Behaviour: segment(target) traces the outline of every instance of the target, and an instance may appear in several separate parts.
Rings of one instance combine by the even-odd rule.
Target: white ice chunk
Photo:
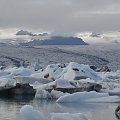
[[[89,78],[93,80],[101,80],[101,78],[97,75],[95,71],[94,71],[87,65],[79,64],[74,62],[70,62],[68,66],[67,67],[67,71],[64,75],[64,79],[71,80],[77,80]]]
[[[44,90],[40,90],[36,92],[35,98],[38,99],[51,99],[51,95],[48,91]]]
[[[18,76],[13,78],[15,79],[17,83],[28,83],[32,84],[36,82],[36,81],[42,84],[46,84],[50,82],[52,82],[52,80],[43,78],[39,78],[26,76]]]
[[[30,76],[33,72],[33,70],[27,68],[21,67],[12,72],[14,75],[15,76]]]
[[[13,79],[9,79],[4,78],[0,79],[0,88],[7,88],[15,86],[16,81]]]
[[[72,86],[68,80],[61,79],[57,79],[59,80],[56,80],[57,85],[56,88],[75,88],[73,85]]]
[[[70,94],[68,93],[64,93],[60,91],[52,90],[50,94],[51,94],[51,96],[53,99],[57,99],[64,95]]]
[[[55,102],[84,102],[89,99],[92,99],[104,97],[109,97],[108,93],[98,93],[94,91],[90,91],[92,92],[79,92],[67,95],[62,96]]]
[[[32,106],[30,105],[25,105],[20,109],[20,113],[23,119],[24,120],[46,120],[44,116],[40,111],[34,110]]]
[[[114,96],[112,95],[120,96],[120,88],[116,88],[112,90],[110,90],[108,91],[109,95],[111,95]]]

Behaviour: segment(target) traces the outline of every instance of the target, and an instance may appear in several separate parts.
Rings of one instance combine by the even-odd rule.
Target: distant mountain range
[[[81,38],[73,37],[69,37],[57,36],[49,37],[48,39],[48,34],[47,32],[41,33],[38,34],[34,33],[24,30],[19,30],[21,31],[16,32],[16,34],[14,34],[20,38],[18,39],[17,40],[12,42],[12,43],[22,46],[32,46],[47,45],[87,45],[86,41],[85,43]],[[29,40],[22,40],[24,39],[23,36],[28,36]]]
[[[86,45],[88,44],[81,39],[76,37],[67,37],[56,36],[46,39],[42,40],[36,39],[33,40],[28,42],[22,43],[19,45],[26,46],[32,46],[47,45]]]
[[[44,45],[89,45],[80,38],[75,37],[71,37],[55,36],[51,36],[53,37],[48,36],[48,33],[45,33],[35,34],[31,32],[23,30],[18,31],[15,35],[16,37],[12,39],[13,38],[9,39],[1,39],[0,42],[0,47],[5,46],[14,46],[12,45],[16,46],[14,45],[21,46],[31,46],[29,47]]]
[[[76,35],[76,37],[72,37],[56,36],[52,36],[50,33],[44,32],[37,33],[31,32],[27,30],[20,30],[15,33],[11,34],[10,35],[10,36],[4,33],[7,37],[1,37],[3,35],[0,35],[0,48],[2,46],[10,46],[14,45],[21,46],[31,46],[48,45],[82,45],[95,44],[99,44],[112,43],[116,44],[120,43],[120,31],[102,32],[81,32]]]

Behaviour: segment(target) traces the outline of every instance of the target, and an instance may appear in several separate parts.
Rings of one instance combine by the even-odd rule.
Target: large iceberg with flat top
[[[78,92],[71,94],[65,95],[60,97],[56,102],[120,102],[120,98],[117,96],[109,96],[109,94],[107,93],[100,93],[93,91],[89,92]]]

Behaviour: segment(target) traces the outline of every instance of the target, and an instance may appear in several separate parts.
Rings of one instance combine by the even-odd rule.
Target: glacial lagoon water
[[[34,108],[35,109],[40,111],[43,112],[46,117],[50,120],[50,113],[82,113],[86,115],[89,119],[90,120],[119,120],[116,117],[114,112],[116,108],[120,103],[56,103],[55,101],[39,100],[24,98],[25,99],[17,98],[10,98],[12,99],[4,98],[0,98],[0,120],[23,120],[20,116],[20,110],[23,105],[32,105]]]

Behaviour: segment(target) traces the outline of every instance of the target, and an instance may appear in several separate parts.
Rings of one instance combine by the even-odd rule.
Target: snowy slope
[[[49,46],[31,47],[16,47],[14,46],[0,47],[0,66],[6,66],[14,64],[19,66],[25,64],[29,64],[34,65],[39,60],[40,65],[46,65],[54,63],[68,63],[72,61],[83,64],[96,65],[105,66],[105,65],[109,66],[112,70],[115,70],[120,69],[120,49],[119,44],[110,44],[108,45],[96,45],[78,46]]]

